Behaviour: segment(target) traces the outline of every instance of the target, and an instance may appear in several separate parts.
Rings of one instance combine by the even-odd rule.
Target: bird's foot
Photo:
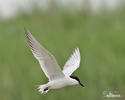
[[[38,91],[42,94],[46,94],[49,90],[48,87],[45,86],[45,85],[41,85],[38,87]]]

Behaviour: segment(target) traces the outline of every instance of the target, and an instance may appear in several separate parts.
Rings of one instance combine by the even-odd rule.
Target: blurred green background
[[[57,12],[42,14],[40,12],[34,11],[34,13],[29,15],[23,14],[21,16],[8,20],[0,21],[0,100],[70,100],[125,100],[125,39],[125,12],[124,14],[125,9],[109,12],[103,12],[96,14],[90,14],[86,12],[71,13],[65,12]],[[48,81],[41,69],[38,62],[33,56],[26,42],[24,31],[24,27],[27,27],[37,40],[47,49],[54,55],[62,68],[63,66],[75,47],[79,47],[81,54],[81,64],[79,69],[73,74],[79,77],[86,87],[84,88],[80,87],[79,85],[67,87],[61,89],[53,90],[49,91],[46,95],[42,95],[38,93],[37,88],[38,85],[46,83]],[[117,91],[123,96],[120,98],[105,98],[103,94],[104,91]]]

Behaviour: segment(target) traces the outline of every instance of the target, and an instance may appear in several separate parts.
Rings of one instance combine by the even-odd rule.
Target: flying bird
[[[62,71],[54,56],[41,45],[40,44],[26,28],[24,28],[27,40],[27,41],[32,52],[34,56],[38,61],[39,62],[42,69],[49,81],[47,84],[40,85],[38,88],[39,92],[42,94],[47,93],[49,90],[54,89],[61,88],[66,86],[75,85],[79,84],[80,85],[83,87],[85,86],[81,83],[79,78],[75,76],[72,76],[72,73],[79,67],[80,63],[80,52],[78,48],[75,48],[71,55],[65,64],[63,69]]]

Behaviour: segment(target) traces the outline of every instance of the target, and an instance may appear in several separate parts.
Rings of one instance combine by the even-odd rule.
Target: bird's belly
[[[49,87],[52,89],[60,88],[70,85],[70,82],[68,80],[64,79],[65,80],[61,80],[50,82],[51,86]]]

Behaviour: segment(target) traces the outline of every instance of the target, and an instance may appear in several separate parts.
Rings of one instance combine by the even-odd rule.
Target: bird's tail
[[[46,94],[49,90],[49,89],[45,83],[44,85],[40,85],[38,88],[38,91],[42,94]]]

